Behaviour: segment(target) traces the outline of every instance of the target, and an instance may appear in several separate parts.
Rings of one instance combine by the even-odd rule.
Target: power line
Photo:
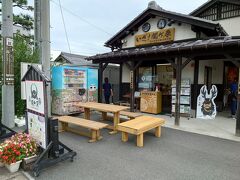
[[[76,14],[66,8],[62,7],[62,9],[66,11],[76,17],[80,19],[82,20],[80,21],[83,21],[88,24],[94,27],[100,31],[103,32],[108,35],[113,36],[113,35],[100,27],[92,23]],[[52,2],[57,5],[59,5],[59,4],[52,0],[49,0]]]
[[[63,23],[65,32],[65,34],[67,41],[70,54],[71,52],[71,48],[70,47],[69,40],[67,32],[65,23],[63,14],[62,10],[61,1],[59,0],[59,5],[61,13]]]

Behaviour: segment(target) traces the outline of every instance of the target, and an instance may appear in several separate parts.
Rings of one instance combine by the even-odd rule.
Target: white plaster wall
[[[182,79],[186,79],[190,80],[191,85],[193,83],[194,75],[194,64],[193,63],[195,62],[191,61],[192,62],[188,63],[189,64],[185,67],[184,68],[182,71]],[[184,58],[183,61],[184,63]]]
[[[240,17],[236,17],[232,18],[221,20],[218,21],[225,30],[230,36],[240,36]]]
[[[123,64],[122,71],[122,82],[125,83],[130,83],[130,70],[126,64]]]
[[[204,60],[199,62],[199,73],[198,84],[203,84],[204,82],[204,74],[205,66],[212,67],[212,83],[215,84],[222,84],[223,82],[223,61],[219,61],[215,60],[217,61],[209,60]]]
[[[107,66],[105,70],[103,72],[103,80],[104,82],[104,78],[107,77],[109,78],[109,82],[112,84],[119,84],[119,80],[120,68],[116,66]]]
[[[196,38],[196,33],[191,30],[191,25],[187,24],[183,24],[183,22],[179,27],[178,23],[175,23],[171,26],[166,25],[165,29],[166,28],[175,28],[175,37],[174,41],[182,40],[185,39]],[[123,50],[125,48],[135,47],[135,35],[143,34],[146,33],[142,31],[142,24],[138,29],[138,31],[133,35],[129,35],[123,39],[123,42],[127,42],[122,45]],[[158,23],[159,19],[163,19],[159,17],[155,17],[157,18],[152,18],[147,21],[151,26],[151,28],[149,32],[155,31],[159,31],[160,29],[157,28],[157,21]]]

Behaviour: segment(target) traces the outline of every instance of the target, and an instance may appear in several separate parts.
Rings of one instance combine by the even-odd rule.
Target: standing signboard
[[[216,109],[216,105],[214,101],[217,96],[218,90],[217,92],[217,87],[214,85],[212,85],[212,87],[210,91],[210,93],[208,93],[207,86],[205,85],[201,87],[199,97],[198,95],[197,102],[197,111],[196,118],[209,119],[214,119],[217,113]]]
[[[36,141],[43,149],[46,149],[48,144],[48,137],[47,124],[48,120],[46,90],[46,83],[51,81],[49,81],[49,80],[42,72],[37,66],[30,66],[29,70],[26,73],[23,78],[25,82],[26,105],[27,107],[27,122],[28,132]]]
[[[46,139],[47,141],[46,130],[46,124],[45,117],[44,102],[45,104],[44,97],[44,82],[42,81],[33,81],[27,80],[26,82],[25,80],[26,86],[26,99],[27,103],[28,131],[31,136],[35,139],[42,148],[46,149],[47,144]]]
[[[69,159],[73,162],[73,157],[76,156],[76,152],[75,152],[65,145],[58,140],[58,120],[55,118],[48,117],[47,89],[47,85],[51,82],[49,78],[36,66],[32,65],[28,70],[22,79],[22,81],[25,81],[26,86],[25,91],[26,89],[27,114],[27,126],[28,124],[27,130],[31,137],[33,137],[43,149],[41,155],[37,159],[33,165],[32,169],[34,176],[38,176],[41,170],[59,162]],[[68,152],[64,153],[65,149]]]

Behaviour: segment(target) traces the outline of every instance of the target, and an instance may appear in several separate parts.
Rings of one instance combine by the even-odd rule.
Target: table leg
[[[87,141],[90,143],[98,141],[97,140],[97,131],[95,130],[91,130],[91,140]]]
[[[107,112],[102,112],[102,120],[106,120],[107,118]]]
[[[159,126],[155,128],[155,135],[156,137],[160,137],[161,135],[161,126]]]
[[[122,132],[122,140],[123,142],[127,142],[128,140],[128,133],[124,132]]]
[[[90,108],[84,108],[84,118],[86,119],[90,119]]]
[[[119,112],[115,112],[114,115],[114,120],[113,131],[109,133],[112,134],[116,134],[117,132],[117,126],[119,123],[119,115],[120,113]]]
[[[143,147],[143,133],[142,133],[138,135],[137,136],[137,146],[139,147]]]

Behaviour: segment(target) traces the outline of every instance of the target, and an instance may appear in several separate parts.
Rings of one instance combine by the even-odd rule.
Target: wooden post
[[[135,74],[134,72],[136,71],[132,70],[130,72],[130,84],[131,96],[130,107],[130,111],[133,112],[134,110],[134,106],[135,102],[134,104],[135,99],[134,98],[135,84],[134,78]]]
[[[103,78],[103,64],[101,63],[99,63],[99,67],[98,76],[99,77],[98,82],[98,92],[99,90],[98,98],[98,102],[100,102],[101,104],[102,100],[102,90],[103,80],[102,82]]]
[[[197,104],[198,90],[197,92],[198,88],[198,84],[199,70],[199,60],[195,60],[194,71],[194,78],[193,93],[193,98],[192,96],[193,101],[192,106],[193,104],[192,108],[196,110],[197,108]],[[196,112],[195,115],[196,117]]]
[[[182,57],[177,57],[176,75],[176,96],[175,111],[175,125],[178,126],[179,126],[180,118],[180,99],[181,83],[181,71],[182,67],[181,69],[182,63]]]
[[[119,100],[122,100],[122,94],[123,96],[122,91],[122,75],[123,65],[121,62],[120,67],[119,80]]]
[[[238,98],[237,102],[238,106],[237,104],[236,120],[236,130],[235,135],[240,137],[240,88],[239,90],[240,86],[239,81],[238,83]],[[239,69],[239,75],[240,73],[240,67]],[[240,75],[239,76],[240,78]]]

